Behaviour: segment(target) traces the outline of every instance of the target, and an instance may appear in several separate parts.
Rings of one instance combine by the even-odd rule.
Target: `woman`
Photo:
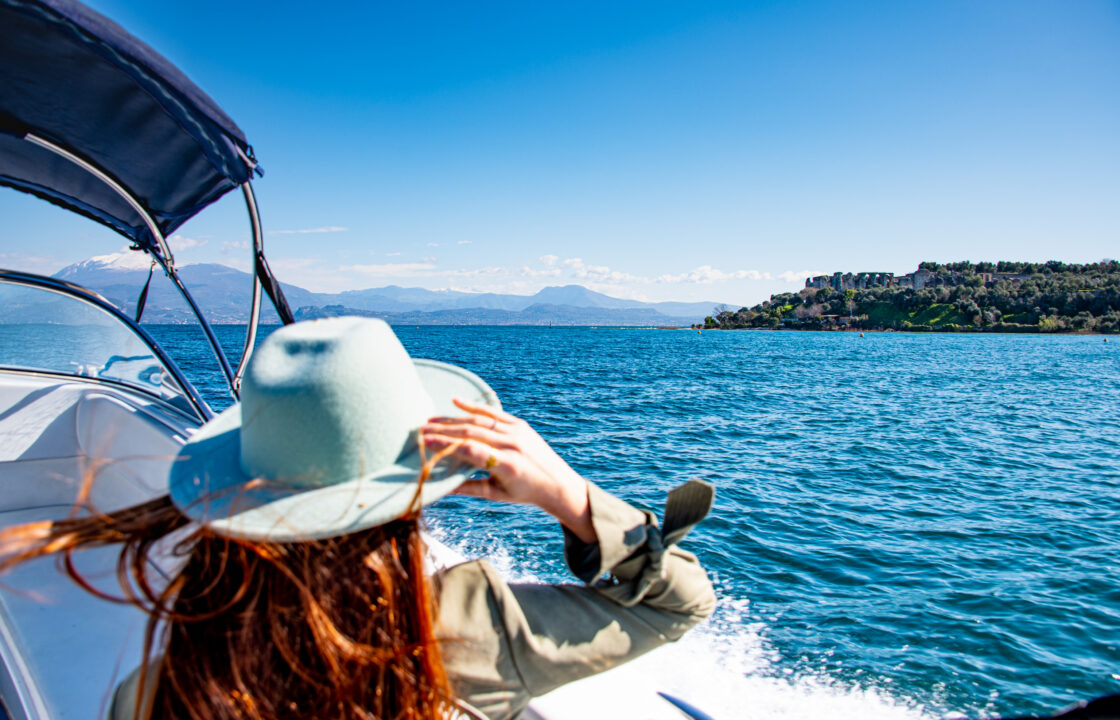
[[[111,718],[361,718],[514,717],[538,694],[621,663],[686,632],[714,609],[712,586],[694,557],[673,546],[711,507],[711,486],[695,481],[671,493],[663,530],[650,513],[637,510],[582,479],[524,422],[502,411],[492,391],[472,373],[444,363],[410,359],[388,326],[378,320],[343,318],[289,325],[265,339],[250,362],[242,388],[242,401],[199,429],[170,466],[169,495],[132,509],[13,529],[0,536],[1,569],[43,555],[120,542],[119,575],[125,598],[150,614],[143,664],[115,691]],[[588,586],[507,585],[484,559],[428,573],[420,530],[420,507],[450,493],[539,506],[562,524],[568,565]],[[181,564],[165,583],[153,568],[170,543]],[[68,561],[69,574],[93,591]]]

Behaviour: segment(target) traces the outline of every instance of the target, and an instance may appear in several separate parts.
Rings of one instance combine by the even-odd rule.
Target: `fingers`
[[[514,424],[520,421],[515,416],[487,405],[472,403],[461,398],[453,398],[454,404],[468,413],[468,415],[455,417],[445,416],[430,417],[424,428],[425,433],[439,433],[457,437],[470,437],[494,444],[498,443],[497,437],[494,433],[512,429]],[[475,433],[464,429],[473,427],[486,430],[490,433]]]
[[[516,417],[498,408],[489,405],[478,403],[473,403],[461,398],[456,397],[452,401],[455,405],[461,409],[473,415],[482,415],[496,420],[500,422],[513,423],[517,421]]]
[[[500,421],[496,418],[485,416],[468,415],[455,417],[443,416],[435,416],[428,419],[428,425],[455,426],[475,426],[485,428],[491,430],[495,430],[502,426],[508,426],[508,424]]]
[[[513,445],[510,439],[490,428],[468,423],[457,423],[429,422],[421,428],[426,441],[436,438],[474,440],[496,448],[512,449]]]
[[[490,500],[504,500],[506,496],[499,486],[489,479],[481,480],[468,480],[453,491],[453,494]]]
[[[428,436],[424,438],[425,445],[431,449],[440,450],[458,443],[452,450],[450,455],[473,467],[485,468],[493,474],[509,474],[513,472],[504,453],[499,449],[487,443],[472,438],[460,439],[438,435]]]

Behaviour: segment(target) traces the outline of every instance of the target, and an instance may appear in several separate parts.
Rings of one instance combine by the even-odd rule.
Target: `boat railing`
[[[115,320],[129,329],[151,352],[154,357],[171,377],[172,385],[185,401],[185,407],[181,407],[148,388],[138,384],[128,383],[131,389],[147,393],[174,407],[181,412],[189,411],[198,421],[205,422],[215,414],[173,360],[142,326],[107,299],[84,287],[58,279],[12,270],[0,269],[0,283],[29,287],[68,297],[88,305],[109,315]],[[76,371],[75,376],[82,377],[81,373]],[[112,380],[112,378],[97,378],[101,380]]]

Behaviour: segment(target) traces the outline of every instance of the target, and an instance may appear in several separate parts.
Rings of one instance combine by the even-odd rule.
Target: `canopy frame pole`
[[[235,400],[239,399],[238,390],[234,383],[234,373],[212,329],[195,301],[180,279],[175,268],[173,256],[156,222],[136,199],[122,186],[106,173],[87,160],[48,140],[32,133],[26,133],[24,139],[57,155],[82,168],[100,180],[120,196],[139,216],[144,222],[156,245],[156,247],[143,248],[152,255],[189,305],[193,313],[199,321],[226,380],[230,393]]]
[[[292,324],[295,320],[279,282],[273,274],[264,255],[263,240],[259,210],[251,184],[248,180],[241,185],[252,227],[253,246],[252,250],[253,272],[253,281],[249,322],[247,329],[244,349],[233,380],[234,388],[239,391],[246,367],[254,349],[260,318],[262,291],[268,295],[283,325]]]
[[[77,165],[96,177],[113,190],[138,214],[145,223],[150,233],[155,240],[161,253],[166,259],[166,265],[174,268],[174,259],[169,247],[156,224],[143,207],[126,189],[95,165],[60,146],[33,133],[26,133],[24,139],[55,154],[60,156]]]
[[[259,322],[262,291],[262,283],[259,274],[255,271],[257,254],[263,255],[263,236],[258,206],[250,182],[247,181],[241,185],[251,223],[253,243],[252,254],[254,271],[253,273],[251,305],[248,324],[243,352],[233,379],[234,388],[239,392],[242,379],[249,359],[254,349]]]
[[[156,259],[189,305],[192,311],[200,323],[226,380],[229,391],[235,401],[239,400],[239,393],[234,384],[233,371],[211,327],[193,297],[186,288],[172,265],[164,262],[163,258],[157,256]]]

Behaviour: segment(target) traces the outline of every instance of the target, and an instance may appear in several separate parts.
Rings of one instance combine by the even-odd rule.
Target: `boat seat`
[[[0,527],[69,516],[84,477],[95,473],[91,496],[94,507],[103,512],[142,502],[166,491],[167,467],[191,430],[190,424],[163,412],[143,395],[100,383],[0,371]],[[104,717],[113,687],[139,662],[146,616],[133,607],[106,602],[84,591],[58,570],[55,558],[41,558],[17,567],[5,575],[0,590],[0,681],[21,698],[25,709],[40,717]],[[106,592],[120,594],[114,571],[119,547],[84,550],[73,558],[88,580]]]
[[[107,511],[141,502],[164,492],[168,466],[189,432],[180,422],[177,427],[160,420],[158,415],[133,395],[90,383],[48,381],[20,377],[13,373],[0,376],[0,513],[54,506],[71,509],[85,477],[94,475],[90,499],[96,509]]]

